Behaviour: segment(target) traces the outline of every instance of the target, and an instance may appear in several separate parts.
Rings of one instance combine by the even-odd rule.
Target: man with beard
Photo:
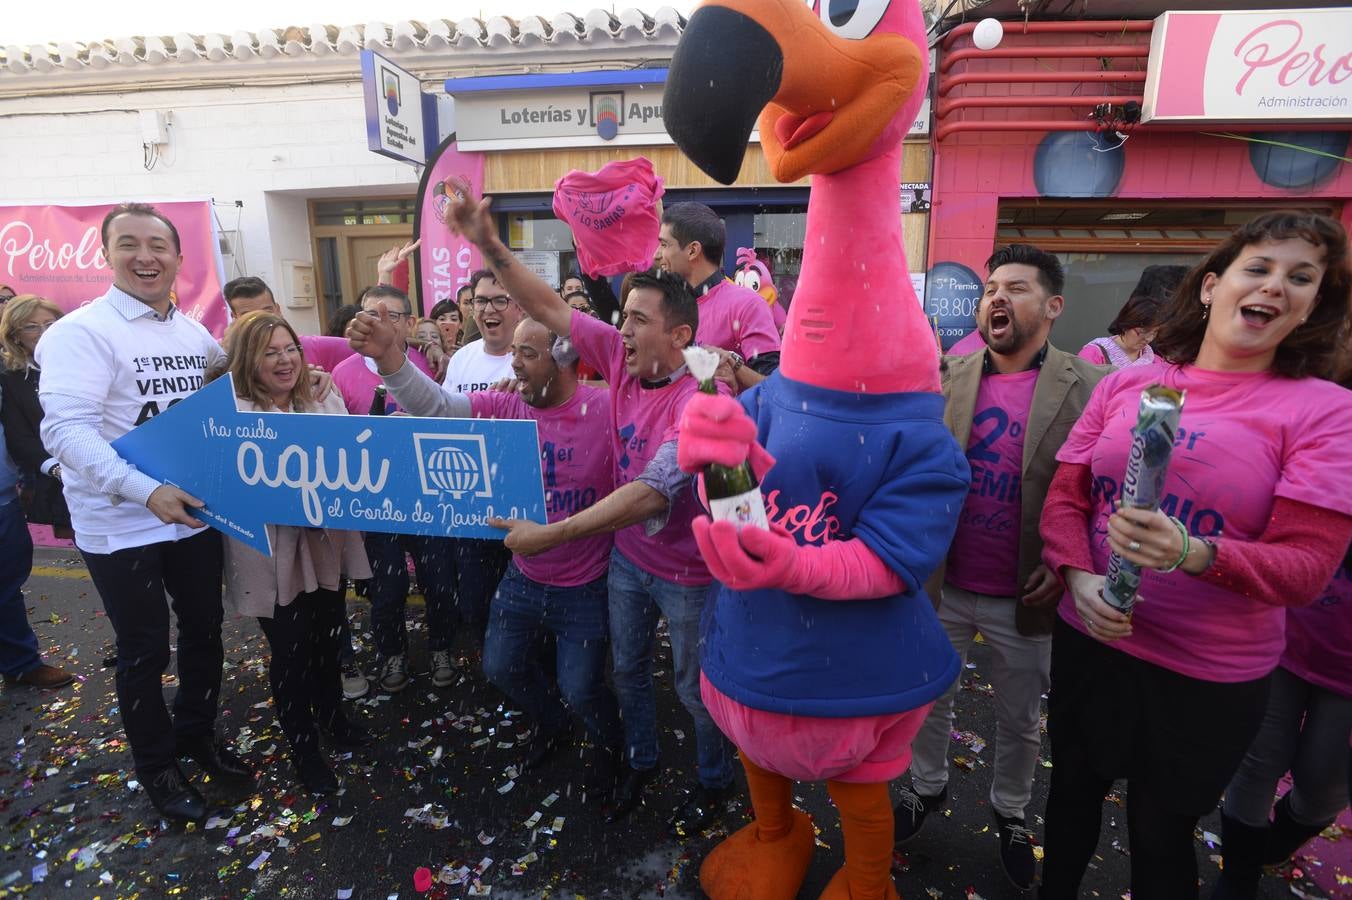
[[[945,422],[966,452],[973,477],[946,564],[934,574],[926,590],[939,604],[939,617],[964,662],[978,631],[994,651],[991,681],[996,691],[997,733],[990,803],[998,826],[1002,867],[1014,885],[1027,890],[1034,877],[1034,858],[1025,819],[1040,741],[1040,697],[1048,689],[1052,626],[1062,587],[1041,560],[1042,544],[1038,528],[1044,498],[1057,466],[1055,457],[1099,381],[1110,369],[1092,365],[1049,344],[1048,335],[1064,307],[1062,266],[1054,256],[1029,245],[1014,244],[999,250],[986,262],[989,274],[975,318],[988,349],[948,359],[942,387],[947,402]],[[955,683],[935,704],[913,744],[912,787],[903,787],[895,818],[897,843],[905,843],[917,835],[928,812],[942,808],[947,798],[947,750],[954,719]]]

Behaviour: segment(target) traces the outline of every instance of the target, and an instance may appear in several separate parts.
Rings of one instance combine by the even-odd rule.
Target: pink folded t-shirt
[[[594,174],[572,170],[556,182],[553,209],[557,217],[567,223],[572,231],[580,268],[591,278],[607,277],[650,268],[658,245],[660,226],[656,205],[664,192],[663,182],[646,158],[610,162]]]

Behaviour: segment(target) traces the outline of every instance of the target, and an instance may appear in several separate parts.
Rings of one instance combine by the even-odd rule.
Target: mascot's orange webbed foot
[[[712,851],[700,868],[700,884],[707,896],[713,900],[794,900],[805,877],[815,845],[813,825],[808,815],[795,809],[791,811],[792,826],[787,835],[771,841],[761,840],[761,827],[755,821],[731,835]]]
[[[820,896],[820,900],[900,900],[900,895],[896,889],[895,884],[889,876],[885,885],[881,885],[875,891],[867,892],[852,889],[849,880],[847,868],[842,867],[828,884]]]

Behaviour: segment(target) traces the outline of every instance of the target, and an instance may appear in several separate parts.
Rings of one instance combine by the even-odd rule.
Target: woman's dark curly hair
[[[1261,215],[1235,231],[1233,235],[1216,247],[1203,261],[1190,270],[1159,317],[1160,328],[1154,344],[1157,353],[1176,364],[1195,362],[1207,328],[1201,296],[1204,279],[1209,274],[1222,275],[1247,246],[1269,242],[1300,239],[1324,250],[1325,271],[1316,294],[1315,304],[1306,321],[1293,330],[1278,346],[1271,370],[1286,377],[1325,376],[1330,373],[1352,296],[1352,271],[1349,267],[1347,233],[1337,221],[1325,216],[1306,212],[1284,211]]]

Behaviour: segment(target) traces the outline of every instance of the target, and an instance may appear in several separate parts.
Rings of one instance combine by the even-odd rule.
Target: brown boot
[[[54,689],[64,687],[74,682],[75,677],[64,669],[43,663],[29,671],[17,676],[4,676],[5,685],[27,686],[42,689]]]
[[[700,884],[706,895],[714,900],[794,900],[805,877],[815,845],[815,837],[810,817],[792,807],[791,780],[757,767],[743,753],[742,757],[756,820],[729,836],[713,850],[700,867]]]
[[[829,780],[828,789],[839,811],[844,839],[845,864],[820,895],[821,900],[898,900],[899,896],[891,875],[894,821],[887,783],[857,784]]]

